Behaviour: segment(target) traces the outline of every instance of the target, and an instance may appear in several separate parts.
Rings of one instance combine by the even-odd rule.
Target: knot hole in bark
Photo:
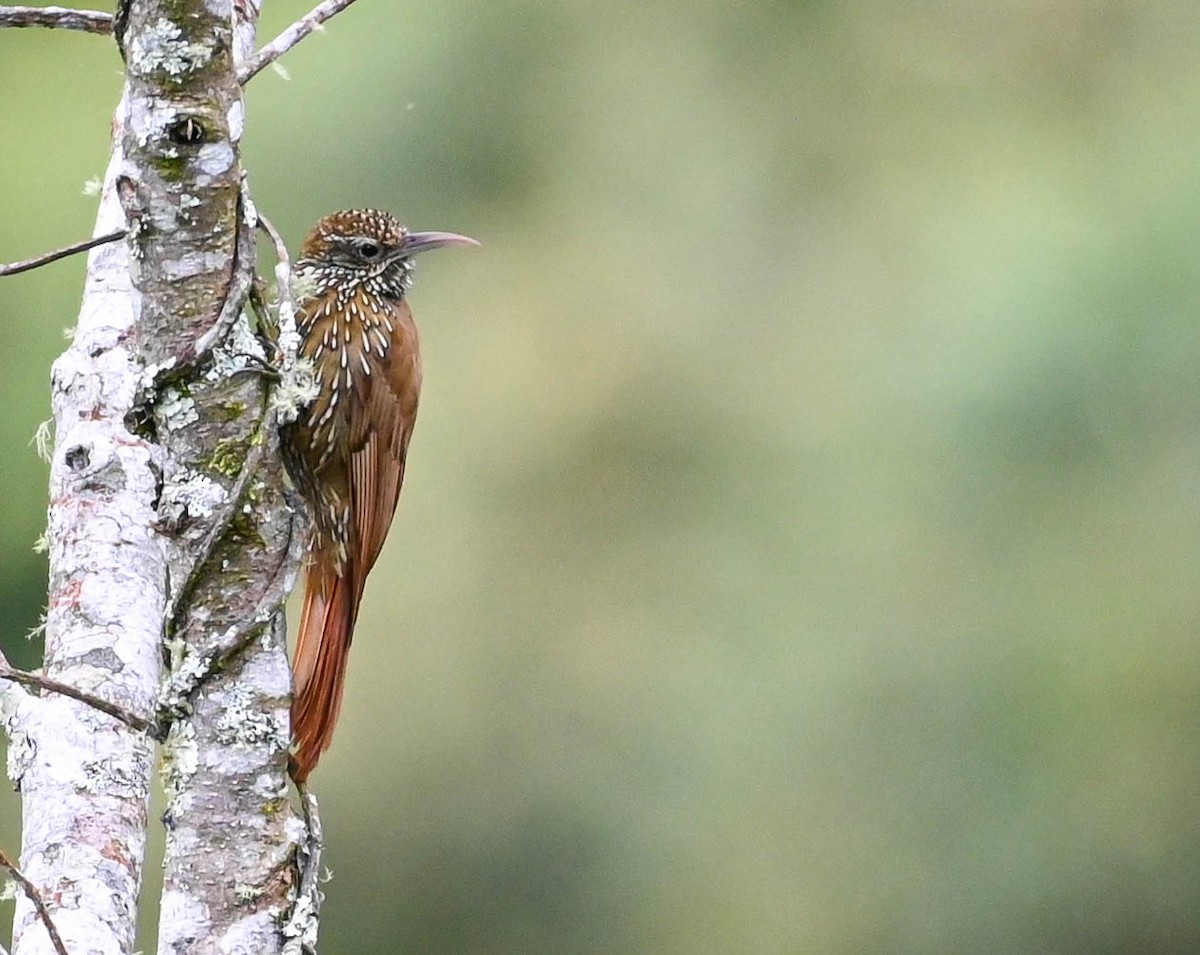
[[[167,136],[170,141],[178,145],[194,145],[204,142],[207,137],[207,132],[203,124],[194,117],[189,116],[181,118],[169,126],[167,130]]]
[[[88,466],[90,462],[90,456],[91,448],[85,445],[76,445],[66,450],[64,457],[64,461],[66,465],[72,472],[79,473],[85,470]]]

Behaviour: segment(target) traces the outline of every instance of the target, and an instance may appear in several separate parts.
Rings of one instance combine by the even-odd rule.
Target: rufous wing
[[[375,564],[393,520],[403,480],[406,454],[417,412],[421,375],[417,335],[407,304],[401,301],[390,316],[393,326],[388,350],[347,355],[347,360],[368,366],[371,372],[353,376],[354,401],[350,402],[349,441],[351,452],[348,477],[352,527],[346,563],[339,575],[329,555],[317,555],[306,576],[306,589],[293,664],[295,693],[292,712],[293,736],[296,746],[291,767],[294,779],[303,782],[329,743],[340,711],[350,644],[367,574]]]

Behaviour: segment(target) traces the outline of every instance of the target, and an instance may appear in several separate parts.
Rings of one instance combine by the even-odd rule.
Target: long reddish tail
[[[298,782],[304,782],[317,764],[322,753],[329,746],[341,707],[348,655],[361,592],[352,567],[346,567],[342,576],[322,561],[309,567],[293,665],[294,695],[291,713],[293,740],[296,746],[290,765],[291,776]]]

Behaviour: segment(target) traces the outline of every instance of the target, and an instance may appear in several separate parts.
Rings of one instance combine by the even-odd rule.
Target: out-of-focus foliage
[[[292,82],[266,72],[250,87],[245,155],[256,200],[296,244],[311,221],[334,208],[370,204],[395,210],[417,227],[467,231],[485,247],[424,259],[412,297],[424,337],[428,382],[397,525],[367,593],[340,734],[318,773],[332,865],[323,953],[1138,953],[1200,950],[1200,747],[1200,443],[1196,369],[1200,355],[1200,24],[1192,3],[1084,2],[568,2],[363,0],[285,60]],[[13,259],[87,234],[95,206],[80,187],[102,171],[119,78],[116,52],[95,36],[0,32],[1,260]],[[0,446],[5,449],[0,601],[5,646],[16,654],[43,598],[44,563],[30,548],[43,523],[45,468],[25,445],[47,410],[47,371],[79,299],[81,261],[0,282]],[[264,36],[303,13],[309,0],[266,0]]]

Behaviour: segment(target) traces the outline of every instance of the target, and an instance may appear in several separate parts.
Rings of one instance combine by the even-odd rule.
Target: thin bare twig
[[[11,27],[39,27],[69,29],[98,34],[111,34],[113,30],[113,18],[111,14],[97,11],[81,10],[58,7],[0,6],[0,28]]]
[[[136,731],[145,732],[152,728],[151,722],[110,701],[78,688],[38,673],[20,670],[11,666],[4,654],[0,651],[0,681],[10,681],[19,685],[34,687],[74,699],[99,711],[127,725]]]
[[[136,731],[147,732],[154,728],[151,721],[132,713],[120,706],[88,692],[42,675],[16,669],[5,662],[0,664],[0,680],[7,680],[21,685],[34,687],[74,699],[91,707],[125,724]]]
[[[280,232],[266,216],[259,212],[257,221],[259,226],[268,236],[272,243],[277,260],[276,272],[278,279],[281,266],[285,275],[290,277],[291,263],[286,244]],[[291,304],[291,294],[290,289],[286,284],[279,287],[280,298]]]
[[[16,274],[34,269],[46,265],[63,258],[86,251],[99,246],[119,240],[125,236],[126,230],[122,229],[100,236],[81,241],[50,252],[41,254],[32,258],[8,264],[0,265],[0,277]]]
[[[281,234],[269,219],[260,213],[258,217],[258,227],[267,234],[273,246],[276,259],[274,272],[276,281],[278,300],[278,322],[279,340],[277,344],[282,352],[282,363],[281,372],[286,372],[292,369],[299,346],[299,340],[296,334],[296,304],[293,295],[291,261],[285,242]]]
[[[239,64],[237,72],[239,82],[244,85],[259,72],[277,59],[320,26],[349,6],[355,0],[323,0],[314,9],[287,28],[277,37],[253,55]]]
[[[67,949],[53,922],[39,890],[20,870],[4,851],[0,848],[0,865],[8,870],[13,878],[21,887],[24,893],[34,906],[40,919],[45,927],[55,951],[60,955],[68,955]]]

